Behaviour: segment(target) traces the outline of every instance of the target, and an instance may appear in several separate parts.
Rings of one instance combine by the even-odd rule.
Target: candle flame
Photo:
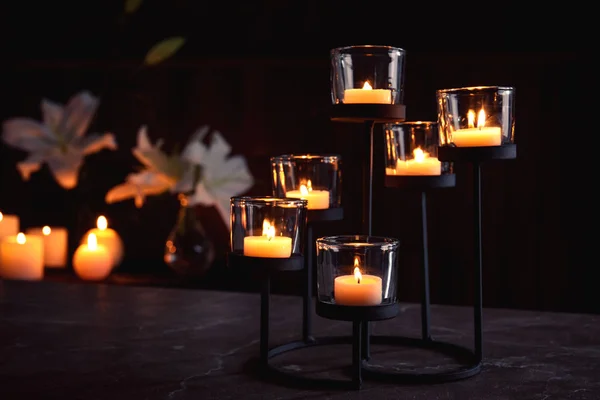
[[[426,157],[426,153],[420,148],[416,148],[413,152],[414,160],[417,162],[423,162]]]
[[[355,257],[354,260],[354,276],[358,284],[360,284],[362,279],[362,275],[359,268],[360,262],[358,257]]]
[[[371,85],[370,85],[368,81],[365,81],[364,85],[362,89],[365,90],[371,90],[373,89]]]
[[[50,235],[51,231],[51,228],[48,226],[44,226],[42,229],[43,236],[44,235],[46,236]]]
[[[270,240],[275,236],[275,228],[266,218],[263,222],[263,231],[262,235],[265,236]]]
[[[105,216],[99,216],[97,220],[97,228],[102,231],[107,229],[108,224],[107,220]]]
[[[486,114],[483,107],[482,108],[478,113],[477,128],[482,129],[485,125]]]
[[[472,110],[468,110],[467,117],[468,128],[474,128],[475,116],[475,112]]]
[[[20,244],[25,244],[26,242],[26,237],[24,233],[21,232],[17,234],[16,239],[17,243]]]
[[[306,185],[301,183],[300,190],[301,195],[308,195],[311,190],[312,192],[312,183],[310,179],[306,182]]]
[[[98,245],[97,240],[96,234],[92,233],[91,232],[88,236],[87,241],[87,245],[90,250],[96,250]]]
[[[357,267],[355,267],[354,271],[354,275],[357,282],[359,284],[361,283],[362,275],[359,268]]]
[[[4,213],[0,212],[0,221],[4,220],[3,219],[3,214]]]

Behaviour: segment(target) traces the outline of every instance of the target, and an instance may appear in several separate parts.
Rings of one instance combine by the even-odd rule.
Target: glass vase
[[[201,278],[208,272],[212,265],[215,258],[215,249],[214,244],[207,234],[196,213],[196,207],[188,205],[188,201],[186,195],[180,194],[178,197],[180,204],[176,223],[169,235],[165,243],[164,262],[176,273],[181,276],[192,278]]]

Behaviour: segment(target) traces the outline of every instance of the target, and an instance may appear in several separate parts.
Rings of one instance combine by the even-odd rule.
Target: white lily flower
[[[79,171],[85,156],[106,149],[116,150],[117,146],[114,136],[110,133],[85,135],[99,104],[98,99],[85,90],[70,98],[65,106],[43,99],[41,105],[43,117],[43,122],[39,122],[29,118],[15,118],[7,120],[3,124],[2,138],[4,142],[13,147],[29,152],[28,157],[17,165],[23,179],[28,180],[31,174],[40,169],[43,163],[47,164],[57,182],[65,189],[71,189],[77,186]]]
[[[147,135],[146,126],[139,129],[137,145],[133,150],[135,157],[144,165],[144,169],[138,173],[130,174],[125,182],[112,188],[106,195],[106,203],[112,203],[134,197],[136,206],[141,207],[146,196],[168,192],[185,194],[189,206],[200,205],[213,206],[217,209],[225,224],[230,226],[229,209],[230,198],[243,193],[252,187],[254,181],[243,156],[229,156],[231,148],[219,131],[214,132],[209,146],[204,145],[203,140],[210,131],[209,126],[203,126],[194,133],[180,155],[168,155],[160,149],[162,143],[159,139],[153,146]]]
[[[170,190],[180,179],[183,174],[183,166],[178,155],[172,156],[168,155],[160,149],[163,141],[159,140],[153,145],[148,137],[146,126],[142,126],[138,131],[137,146],[131,151],[134,155],[145,167],[141,172],[128,175],[125,182],[112,188],[105,196],[105,200],[108,204],[131,198],[134,198],[136,206],[139,208],[143,205],[146,196],[153,195],[158,195]]]
[[[197,149],[188,156],[191,162],[195,161],[199,163],[202,168],[202,178],[196,186],[195,190],[189,197],[189,204],[194,205],[198,204],[215,207],[226,225],[230,228],[230,198],[244,193],[254,185],[254,180],[250,172],[244,157],[240,156],[229,156],[231,148],[220,132],[216,131],[212,134],[212,139],[208,147],[204,146],[201,141],[208,131],[208,127],[201,127],[194,136],[199,140],[194,141],[200,145],[194,144]]]

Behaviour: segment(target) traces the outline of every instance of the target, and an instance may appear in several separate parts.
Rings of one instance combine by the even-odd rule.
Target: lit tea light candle
[[[7,236],[14,236],[19,233],[20,221],[18,216],[14,215],[6,215],[0,212],[0,239]]]
[[[293,190],[286,192],[286,197],[294,198],[298,198],[302,199],[307,200],[307,209],[328,209],[330,201],[330,194],[328,190],[313,190],[311,180],[308,180],[306,185],[302,184],[299,190]]]
[[[0,276],[5,279],[24,280],[40,280],[43,278],[44,266],[43,242],[41,238],[37,236],[29,236],[21,232],[16,235],[8,236],[1,239],[0,244]]]
[[[441,175],[441,162],[435,157],[429,157],[428,153],[417,147],[413,152],[413,159],[404,161],[399,159],[398,158],[396,168],[386,168],[386,175],[401,175],[408,176],[421,175],[430,176]]]
[[[275,228],[266,218],[263,222],[263,231],[262,236],[248,236],[244,237],[244,255],[252,257],[279,258],[288,258],[291,256],[292,248],[292,240],[290,237],[276,236]]]
[[[345,89],[344,94],[344,104],[392,104],[392,92],[388,89],[373,89],[367,80],[362,89]]]
[[[98,244],[104,246],[112,257],[113,259],[113,267],[118,266],[122,261],[124,249],[123,243],[119,235],[114,229],[108,228],[108,222],[105,216],[99,216],[97,220],[97,228],[92,229],[85,234],[81,242],[82,244],[86,243],[90,234],[94,233],[96,236]]]
[[[109,275],[113,267],[113,258],[108,249],[97,241],[97,237],[95,233],[91,233],[87,235],[87,243],[80,245],[75,252],[73,258],[73,269],[80,278],[86,280],[103,280]]]
[[[360,271],[360,262],[358,257],[354,258],[354,275],[349,275],[339,276],[334,279],[334,299],[336,304],[354,306],[362,306],[379,305],[382,301],[382,278],[372,275],[363,275]]]
[[[67,261],[67,254],[68,232],[66,228],[62,227],[53,227],[45,226],[41,228],[31,228],[26,231],[27,235],[37,236],[41,238],[43,242],[44,252],[44,266],[51,268],[65,268]]]
[[[477,117],[477,127],[474,126],[475,114],[473,110],[468,110],[467,118],[468,128],[464,129],[458,129],[452,133],[452,142],[458,147],[473,147],[496,146],[500,146],[502,141],[501,127],[486,127],[485,124],[486,116],[483,106]]]

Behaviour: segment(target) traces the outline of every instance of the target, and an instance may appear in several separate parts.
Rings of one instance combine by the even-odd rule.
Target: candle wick
[[[357,278],[357,283],[360,284],[361,282],[361,278],[359,278],[361,277]]]

